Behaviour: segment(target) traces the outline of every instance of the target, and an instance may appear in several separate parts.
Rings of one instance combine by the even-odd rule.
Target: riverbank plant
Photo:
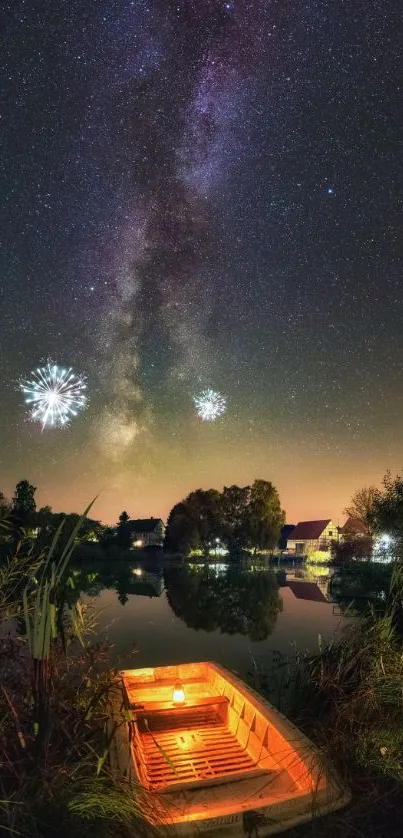
[[[69,574],[69,563],[76,534],[74,530],[66,541],[61,540],[62,524],[50,543],[34,561],[31,552],[19,549],[0,570],[0,616],[2,623],[0,642],[0,829],[2,834],[50,838],[76,835],[119,836],[137,836],[150,834],[137,814],[140,791],[127,780],[114,774],[107,763],[113,732],[106,724],[119,691],[118,677],[107,665],[108,648],[93,641],[94,615],[91,606],[82,604],[74,587],[74,577]],[[116,724],[125,724],[124,712]]]
[[[281,704],[281,709],[317,744],[324,759],[335,765],[344,783],[352,791],[352,801],[348,808],[328,817],[291,831],[292,836],[324,836],[330,834],[336,838],[363,836],[367,838],[401,836],[403,816],[403,627],[401,618],[403,597],[403,571],[400,562],[393,567],[388,590],[381,607],[370,604],[346,624],[342,636],[327,645],[320,644],[316,654],[296,652],[294,662],[276,661],[275,671],[280,674],[271,679],[268,674],[254,673],[255,684],[272,700]]]

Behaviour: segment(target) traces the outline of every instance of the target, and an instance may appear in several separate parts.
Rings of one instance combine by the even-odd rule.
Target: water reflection
[[[73,570],[74,589],[69,588],[69,597],[77,598],[81,593],[94,599],[98,637],[113,644],[113,665],[122,668],[160,665],[201,660],[216,660],[244,675],[250,672],[251,660],[266,667],[273,654],[293,655],[294,643],[300,648],[315,651],[318,647],[318,635],[325,642],[331,639],[340,626],[340,608],[335,614],[326,590],[328,579],[306,572],[299,566],[281,566],[270,569],[251,561],[245,565],[229,564],[164,565],[134,557],[132,562],[120,561],[95,561],[77,564]]]
[[[272,632],[276,624],[278,614],[282,609],[282,601],[279,594],[276,576],[273,571],[250,571],[223,565],[209,566],[192,566],[170,567],[164,568],[164,577],[167,599],[175,615],[185,622],[189,628],[210,632],[219,629],[222,633],[248,635],[252,641],[265,640]]]
[[[73,570],[74,585],[77,597],[81,592],[91,597],[96,597],[105,589],[115,589],[120,605],[125,605],[131,595],[143,596],[151,598],[161,596],[164,589],[164,581],[162,568],[158,566],[148,569],[127,563],[110,563],[104,562],[97,565],[96,570],[90,570],[85,565]]]

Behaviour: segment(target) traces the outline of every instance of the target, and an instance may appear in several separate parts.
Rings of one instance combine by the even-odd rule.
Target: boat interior
[[[137,775],[145,789],[166,793],[192,788],[197,793],[196,784],[203,789],[215,786],[217,796],[228,800],[228,782],[233,789],[229,797],[250,795],[259,799],[259,805],[273,797],[298,797],[312,791],[313,782],[319,785],[311,768],[311,753],[301,756],[301,749],[279,730],[279,715],[237,679],[213,663],[193,663],[169,667],[126,671],[122,673],[126,696],[132,712],[131,752]]]

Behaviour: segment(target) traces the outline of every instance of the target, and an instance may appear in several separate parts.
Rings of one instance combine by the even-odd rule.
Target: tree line
[[[61,547],[66,543],[82,516],[76,513],[55,513],[50,506],[46,505],[37,509],[35,494],[37,488],[27,480],[23,479],[17,483],[12,499],[8,500],[0,490],[0,537],[3,541],[12,542],[14,549],[22,539],[35,537],[38,549],[48,542],[63,521],[63,529],[58,543]],[[90,541],[99,540],[105,528],[99,521],[86,517],[82,521],[78,534],[79,541]]]
[[[186,554],[193,550],[199,550],[207,557],[212,547],[219,543],[232,552],[247,550],[269,550],[276,547],[279,540],[281,529],[285,521],[285,513],[281,508],[278,491],[271,482],[260,479],[256,479],[251,486],[242,487],[235,485],[223,488],[222,492],[215,489],[203,490],[198,488],[173,507],[168,517],[165,541],[165,550]]]

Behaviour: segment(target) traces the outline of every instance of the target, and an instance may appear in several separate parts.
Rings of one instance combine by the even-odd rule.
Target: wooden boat
[[[165,829],[169,824],[175,827],[174,834],[188,837],[208,832],[212,837],[269,836],[345,805],[350,798],[329,768],[325,768],[312,743],[270,704],[222,666],[209,662],[122,671],[124,703],[129,713],[127,726],[119,726],[113,755],[119,767],[140,783],[144,791],[144,815],[155,827]]]

